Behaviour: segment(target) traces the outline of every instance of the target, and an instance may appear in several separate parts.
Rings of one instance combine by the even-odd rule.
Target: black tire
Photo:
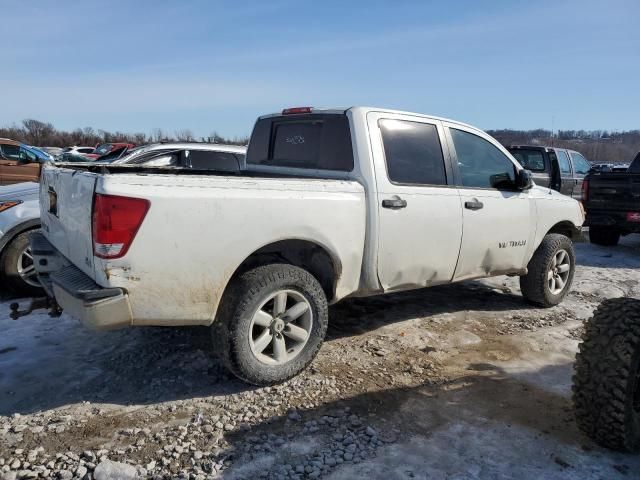
[[[611,227],[597,226],[590,226],[589,229],[589,236],[590,242],[597,245],[606,246],[614,246],[618,244],[621,235],[619,231]]]
[[[29,235],[33,232],[27,231],[18,235],[7,244],[0,257],[0,282],[15,293],[27,295],[36,295],[44,293],[42,289],[28,283],[21,277],[18,271],[18,262],[22,254],[29,244]]]
[[[586,329],[576,357],[573,380],[573,399],[577,423],[581,430],[600,445],[614,450],[634,452],[640,450],[640,368],[640,300],[625,298],[605,300],[586,324]]]
[[[307,367],[315,357],[325,337],[328,323],[328,308],[326,296],[319,282],[306,270],[287,264],[273,264],[258,267],[243,273],[233,280],[225,292],[221,305],[212,329],[213,347],[219,349],[219,356],[230,371],[245,382],[261,386],[271,385],[283,382],[295,376]],[[294,291],[302,295],[311,307],[313,321],[307,342],[296,357],[280,365],[269,365],[262,362],[253,354],[250,346],[251,320],[263,300],[273,293],[284,289]]]
[[[520,286],[523,297],[529,302],[542,307],[551,307],[559,304],[569,292],[575,272],[575,254],[572,241],[566,236],[559,234],[547,234],[535,252],[528,265],[528,273],[520,277]],[[566,280],[565,285],[561,292],[554,294],[550,290],[547,277],[551,264],[556,253],[561,249],[566,251],[569,256],[570,267],[569,274]]]

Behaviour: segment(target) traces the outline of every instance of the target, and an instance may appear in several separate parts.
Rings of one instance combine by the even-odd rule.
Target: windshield
[[[106,154],[110,152],[113,148],[112,144],[101,144],[95,149],[94,153],[101,156]]]

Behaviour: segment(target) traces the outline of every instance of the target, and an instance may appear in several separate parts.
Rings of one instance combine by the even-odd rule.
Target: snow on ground
[[[101,457],[133,464],[144,478],[216,478],[422,478],[489,479],[500,478],[591,479],[640,478],[640,457],[603,451],[579,433],[573,420],[570,396],[572,364],[583,322],[603,298],[640,295],[640,236],[630,236],[613,249],[576,244],[579,265],[571,293],[561,306],[545,310],[531,308],[522,302],[516,278],[500,278],[367,299],[351,300],[332,307],[328,339],[313,367],[294,380],[274,389],[254,389],[228,376],[210,352],[207,328],[144,328],[98,333],[86,330],[65,315],[56,320],[40,313],[19,321],[9,320],[8,298],[0,303],[0,470],[16,464],[15,472],[36,471],[42,478],[90,473]]]

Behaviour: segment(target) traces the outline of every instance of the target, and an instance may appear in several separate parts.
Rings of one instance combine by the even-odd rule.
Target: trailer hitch
[[[11,311],[10,316],[14,321],[24,316],[28,315],[35,310],[42,309],[49,309],[49,316],[55,318],[60,317],[62,313],[62,309],[53,298],[47,297],[39,297],[37,298],[33,298],[26,309],[21,311],[19,303],[15,302],[10,305],[10,309]]]

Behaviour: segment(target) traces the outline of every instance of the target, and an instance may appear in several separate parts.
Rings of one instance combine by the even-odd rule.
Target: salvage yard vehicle
[[[24,182],[38,181],[43,163],[54,160],[51,155],[35,147],[31,147],[10,139],[0,139],[0,185],[7,185]]]
[[[581,198],[582,181],[592,167],[583,155],[573,150],[544,146],[525,146],[511,146],[507,148],[515,159],[526,169],[532,172],[534,181],[538,185],[545,186],[577,199]]]
[[[577,422],[580,429],[600,445],[615,450],[635,452],[640,450],[640,299],[628,298],[606,299],[587,323],[576,358],[573,381],[573,398]]]
[[[235,170],[240,169],[244,162],[247,147],[211,143],[189,142],[164,142],[146,145],[132,150],[122,157],[115,160],[111,164],[121,164],[163,167],[175,167],[207,170],[212,169],[221,169],[225,167]]]
[[[254,127],[243,168],[220,171],[152,168],[130,165],[57,164],[45,167],[40,186],[42,233],[30,236],[38,275],[49,295],[53,315],[61,309],[90,326],[103,329],[142,325],[210,325],[214,346],[228,368],[244,381],[261,385],[279,383],[296,375],[312,361],[326,335],[329,305],[347,297],[375,295],[498,275],[519,275],[523,298],[543,308],[559,304],[569,291],[576,265],[572,239],[579,235],[583,217],[579,202],[546,188],[534,186],[529,173],[496,140],[476,128],[450,120],[406,112],[361,107],[327,110],[299,107],[259,118]],[[12,305],[14,319],[29,313]]]
[[[585,224],[589,226],[589,238],[592,243],[605,246],[612,246],[617,245],[621,236],[640,232],[640,151],[626,171],[602,171],[590,173],[585,179],[583,184],[582,199],[586,212],[586,219]]]
[[[29,245],[29,234],[40,227],[39,187],[37,183],[30,182],[17,184],[0,188],[0,288],[7,288],[17,293],[24,294],[36,294],[41,292]]]

